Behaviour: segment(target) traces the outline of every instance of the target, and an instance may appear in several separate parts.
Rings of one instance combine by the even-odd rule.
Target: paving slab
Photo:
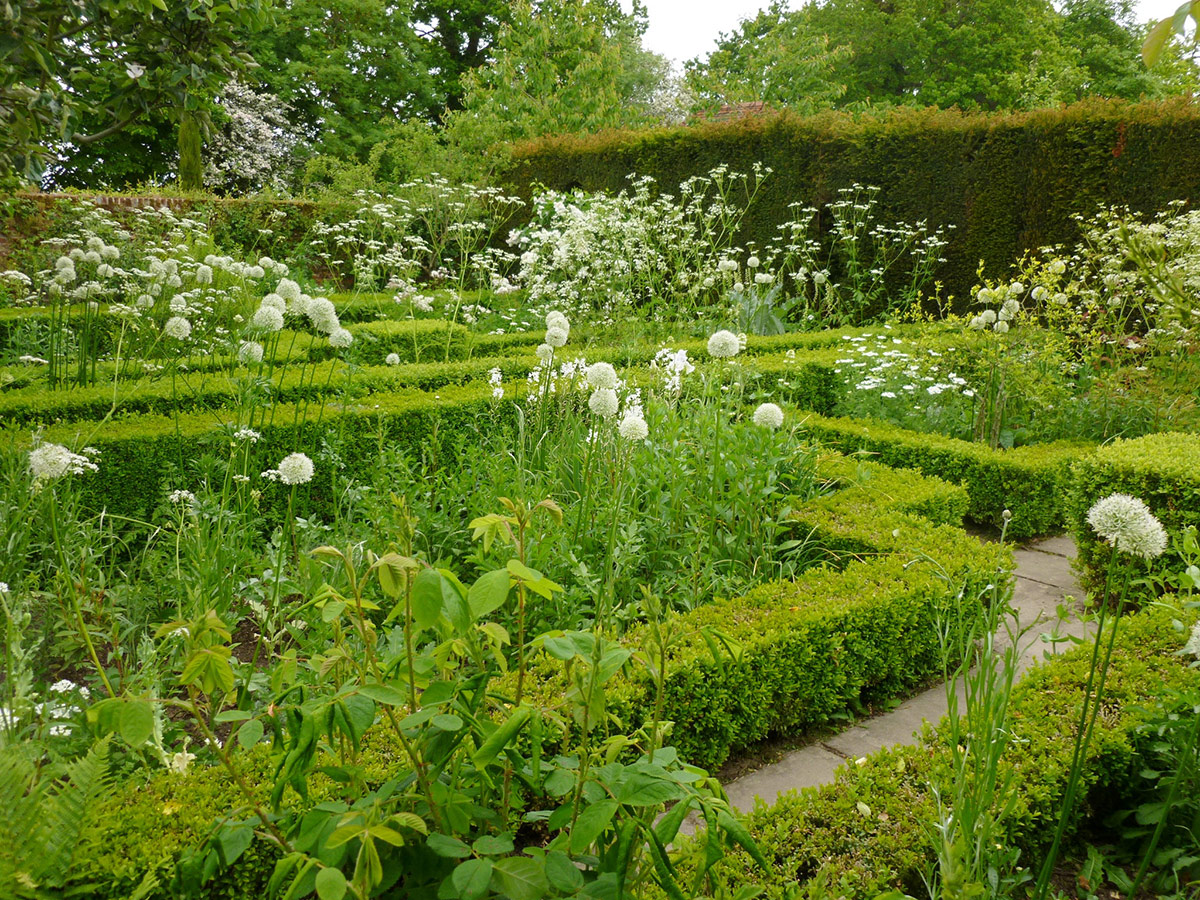
[[[1078,591],[1078,582],[1069,559],[1063,556],[1031,549],[1018,549],[1014,553],[1019,579],[1038,582],[1060,588],[1066,591]]]
[[[1073,560],[1077,554],[1077,549],[1074,539],[1069,535],[1060,535],[1034,542],[1028,545],[1029,549],[1062,556]]]
[[[753,808],[756,797],[771,803],[782,793],[804,787],[816,786],[833,781],[840,765],[896,744],[911,744],[926,721],[936,722],[947,712],[946,686],[938,685],[908,699],[892,711],[857,724],[822,742],[790,753],[781,760],[724,785],[733,806],[742,812]],[[1067,651],[1095,630],[1092,625],[1081,620],[1079,600],[1084,595],[1070,566],[1076,545],[1066,536],[1039,541],[1015,551],[1017,567],[1012,603],[1018,614],[1014,634],[1006,628],[996,637],[997,648],[1009,647],[1015,638],[1019,652],[1018,677],[1046,656]],[[966,695],[962,684],[956,687],[960,704]]]
[[[731,805],[740,812],[750,812],[754,807],[758,798],[772,805],[784,793],[806,787],[814,787],[833,781],[837,770],[845,761],[845,757],[836,754],[820,744],[813,744],[790,753],[777,763],[762,768],[738,779],[725,786]]]

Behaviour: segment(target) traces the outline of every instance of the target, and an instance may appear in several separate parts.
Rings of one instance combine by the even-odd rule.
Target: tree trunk
[[[178,172],[179,186],[183,191],[200,191],[203,187],[202,136],[199,119],[195,111],[183,110],[180,115],[178,138],[179,163]]]

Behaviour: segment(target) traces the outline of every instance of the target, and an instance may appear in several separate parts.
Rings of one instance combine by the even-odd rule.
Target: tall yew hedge
[[[856,183],[880,186],[880,221],[928,221],[931,227],[954,226],[939,275],[946,292],[962,299],[970,291],[981,259],[990,273],[999,275],[1026,250],[1075,239],[1074,213],[1090,214],[1101,205],[1121,204],[1140,211],[1156,211],[1177,198],[1192,202],[1200,193],[1200,104],[1178,100],[1132,104],[1101,100],[1018,114],[967,114],[952,110],[897,110],[871,117],[834,113],[804,118],[784,112],[728,122],[542,139],[516,147],[509,185],[528,200],[534,185],[615,192],[625,186],[630,173],[653,176],[664,191],[675,191],[679,182],[723,163],[738,172],[760,161],[774,170],[744,222],[740,240],[765,243],[788,216],[788,204],[797,200],[820,207],[835,197],[837,190]]]

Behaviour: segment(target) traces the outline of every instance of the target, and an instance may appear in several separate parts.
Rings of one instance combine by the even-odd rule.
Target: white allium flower
[[[770,273],[763,272],[755,274],[754,279],[755,283],[759,285],[764,285],[772,283],[775,278]]]
[[[144,309],[152,307],[155,301],[151,295],[143,293],[136,298],[135,305],[139,308]]]
[[[277,309],[281,313],[285,313],[287,306],[285,299],[279,294],[273,292],[265,295],[261,301],[261,306]]]
[[[545,343],[556,348],[564,346],[568,339],[568,331],[557,326],[548,329],[545,336]]]
[[[251,318],[250,326],[256,330],[268,332],[277,332],[282,329],[284,322],[283,313],[274,307],[265,305],[259,307]]]
[[[994,310],[989,309],[984,311],[979,315],[985,326],[986,325],[991,325],[997,321],[997,316]]]
[[[715,358],[729,358],[737,355],[741,348],[740,340],[736,334],[727,330],[719,330],[709,338],[707,346],[708,353]]]
[[[70,474],[82,474],[87,471],[97,471],[98,467],[88,456],[74,453],[61,444],[45,443],[38,446],[29,452],[28,469],[36,484],[40,484],[58,479]]]
[[[305,453],[295,452],[284,458],[280,463],[277,470],[279,479],[285,485],[297,485],[307,483],[312,479],[314,472],[313,462]]]
[[[213,279],[213,271],[211,267],[207,265],[202,264],[197,267],[195,274],[195,281],[199,284],[207,285],[212,283]]]
[[[643,417],[631,411],[624,416],[618,426],[618,433],[623,439],[631,441],[644,441],[648,436],[648,426]]]
[[[615,389],[618,383],[618,376],[613,366],[607,362],[598,362],[589,366],[586,371],[586,378],[588,385],[594,389],[604,388]]]
[[[536,354],[539,360],[543,362],[548,362],[552,359],[554,352],[554,348],[548,343],[541,343],[536,349]]]
[[[265,277],[265,271],[263,267],[257,265],[248,267],[245,271],[247,276],[256,279],[260,279]]]
[[[182,314],[186,312],[187,308],[187,302],[185,297],[181,296],[173,296],[168,303],[169,308],[173,313]]]
[[[599,388],[594,391],[589,399],[589,409],[595,414],[606,418],[615,415],[618,409],[618,399],[615,391],[611,388]]]
[[[256,364],[262,361],[264,349],[261,343],[250,341],[241,343],[238,353],[238,358],[244,364]]]
[[[767,402],[758,406],[753,414],[753,421],[755,425],[773,430],[779,428],[783,423],[784,417],[782,409],[774,403]]]
[[[102,263],[97,270],[97,276],[100,278],[111,278],[115,273],[115,269],[107,263]]]
[[[390,366],[399,366],[401,361],[398,354],[393,352],[386,356],[385,363]]]
[[[565,331],[569,332],[570,327],[568,318],[561,312],[556,310],[548,313],[545,318],[545,324],[547,329],[558,327]]]
[[[340,324],[337,316],[336,309],[331,301],[323,297],[312,298],[307,310],[307,315],[310,321],[317,330],[327,334],[332,333]]]
[[[176,289],[182,287],[182,279],[176,274],[172,274],[167,280],[166,284],[172,289]]]
[[[329,339],[330,346],[335,348],[342,349],[349,347],[353,343],[354,337],[352,333],[344,328],[338,327],[330,334]]]
[[[997,321],[993,326],[993,331],[998,334],[1004,334],[1008,333],[1010,327],[1008,321]]]
[[[190,336],[192,329],[191,323],[187,319],[180,316],[173,316],[166,321],[163,328],[163,335],[178,340],[185,340]]]
[[[1164,552],[1167,546],[1167,535],[1163,526],[1140,499],[1121,493],[1114,493],[1096,502],[1087,513],[1087,522],[1098,535],[1118,551],[1146,559],[1156,558]]]
[[[290,279],[285,278],[280,280],[275,292],[289,302],[297,300],[302,294],[298,283]]]
[[[1187,655],[1191,655],[1200,661],[1200,622],[1197,622],[1192,629],[1189,638],[1184,647],[1182,652]]]
[[[1020,303],[1014,299],[1008,299],[1003,304],[998,314],[999,321],[1009,321],[1013,319],[1020,310]]]
[[[746,264],[748,268],[752,269],[756,269],[761,265],[760,259],[756,256],[750,256],[747,260]]]

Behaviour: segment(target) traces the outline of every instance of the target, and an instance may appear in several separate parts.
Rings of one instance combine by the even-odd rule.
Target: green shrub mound
[[[747,818],[747,826],[774,870],[765,885],[767,898],[835,896],[853,900],[873,900],[879,893],[896,887],[918,897],[924,894],[922,876],[933,868],[938,802],[930,784],[945,784],[949,774],[948,751],[935,730],[927,728],[920,745],[889,748],[840,769],[835,783],[787,794],[772,806],[761,802]],[[1168,692],[1200,689],[1200,669],[1191,668],[1176,654],[1184,639],[1171,620],[1188,616],[1177,609],[1154,609],[1122,620],[1105,691],[1105,714],[1098,719],[1083,771],[1084,800],[1072,821],[1072,831],[1091,816],[1104,815],[1129,797],[1142,759],[1149,758],[1149,737],[1138,732],[1157,698]],[[1015,688],[1011,707],[1015,741],[1002,762],[1001,779],[1011,772],[1018,800],[1002,826],[1010,842],[1022,849],[1021,864],[1035,867],[1053,832],[1069,776],[1079,706],[1090,665],[1090,646],[1082,646],[1034,667]],[[754,863],[740,850],[718,863],[714,871],[717,888],[735,892]],[[702,849],[687,851],[697,859]]]
[[[773,735],[797,733],[871,697],[894,697],[941,671],[936,620],[941,609],[962,591],[968,604],[978,604],[984,588],[1010,566],[1006,551],[997,545],[986,546],[957,527],[967,500],[962,488],[912,472],[894,472],[876,464],[826,459],[821,470],[837,485],[832,493],[800,505],[793,516],[792,537],[811,540],[827,554],[823,563],[792,580],[767,583],[738,598],[718,599],[682,617],[687,630],[668,658],[663,718],[675,722],[672,741],[687,760],[708,768],[719,766],[733,753]],[[651,682],[640,675],[610,683],[610,705],[626,730],[651,720],[654,694]],[[568,689],[558,665],[547,657],[534,659],[538,683],[527,692],[550,706]],[[630,647],[640,646],[643,634],[635,627],[622,638]],[[913,514],[926,509],[945,525]]]
[[[1094,445],[1065,441],[994,451],[984,445],[931,434],[916,432],[883,422],[811,415],[805,417],[802,428],[815,438],[846,453],[863,452],[890,466],[909,467],[961,484],[969,495],[968,517],[978,523],[1001,527],[1004,509],[1012,513],[1007,535],[1016,541],[1061,531],[1067,519],[1065,498],[1070,484],[1070,465]]]
[[[733,750],[775,733],[793,732],[825,720],[864,696],[892,696],[941,670],[934,620],[938,607],[965,587],[970,606],[1010,560],[1003,547],[982,545],[955,526],[967,502],[963,489],[939,480],[859,461],[830,456],[821,462],[821,472],[834,490],[797,511],[796,531],[818,532],[831,548],[830,562],[791,582],[774,582],[735,599],[722,600],[677,617],[685,636],[670,659],[665,714],[674,721],[674,743],[695,762],[715,766]],[[114,792],[85,838],[90,866],[82,877],[97,898],[127,897],[151,872],[160,883],[147,897],[164,897],[179,854],[203,841],[214,821],[225,815],[245,816],[238,791],[222,768],[201,768],[187,774],[161,773],[144,786],[128,785]],[[262,893],[274,862],[264,845],[257,845],[212,884],[209,897],[240,898]],[[628,730],[646,722],[650,707],[649,684],[622,673],[609,683],[610,707]],[[360,758],[368,782],[383,782],[400,751],[387,728],[368,731]],[[530,702],[558,708],[564,700],[560,671],[542,658],[533,668],[525,689]],[[241,759],[246,776],[265,793],[272,769],[265,744]],[[940,569],[911,562],[926,554],[940,563]],[[622,640],[637,646],[642,635],[634,628]],[[714,656],[705,634],[725,649]],[[916,516],[923,509],[936,521]]]
[[[1077,561],[1085,586],[1095,590],[1103,586],[1110,551],[1087,523],[1087,513],[1095,502],[1113,493],[1124,493],[1143,500],[1172,536],[1180,535],[1188,526],[1200,526],[1200,434],[1169,432],[1149,435],[1134,439],[1119,439],[1078,460],[1073,467],[1073,479],[1068,501],[1068,524],[1078,547]],[[1169,551],[1159,562],[1144,565],[1144,572],[1168,570],[1178,561],[1178,556]]]
[[[1186,100],[1135,104],[1092,100],[1066,107],[1018,113],[964,114],[958,111],[896,109],[878,117],[832,113],[806,118],[787,113],[744,118],[729,122],[542,139],[517,148],[510,180],[516,193],[529,201],[535,186],[615,192],[629,186],[629,173],[653,176],[663,192],[674,193],[682,181],[722,165],[735,172],[750,172],[758,162],[774,169],[743,220],[738,242],[765,245],[792,216],[792,202],[818,207],[837,198],[836,191],[857,184],[879,186],[877,220],[887,223],[927,221],[930,227],[953,226],[937,277],[964,309],[981,259],[989,272],[1003,271],[1026,251],[1074,240],[1078,233],[1074,213],[1089,215],[1099,206],[1124,205],[1153,214],[1175,200],[1200,197],[1200,170],[1190,163],[1200,131],[1200,110]]]

